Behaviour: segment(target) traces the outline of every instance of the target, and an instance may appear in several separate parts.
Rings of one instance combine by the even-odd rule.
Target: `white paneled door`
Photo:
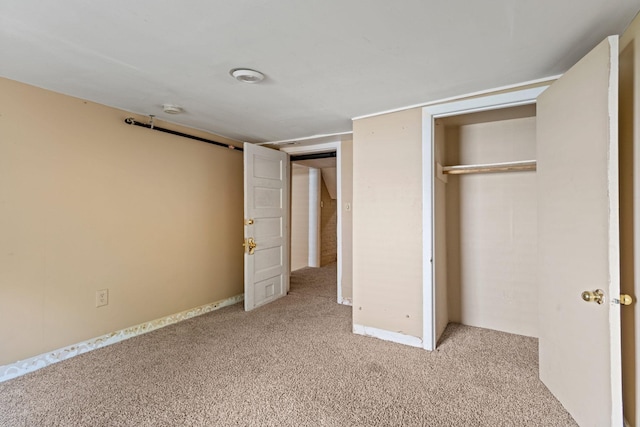
[[[537,162],[539,233],[538,241],[539,325],[540,378],[581,426],[622,426],[622,410],[620,325],[619,234],[618,197],[618,36],[613,36],[606,39],[537,98]]]
[[[247,143],[243,145],[244,155],[244,282],[245,310],[251,310],[286,295],[289,285],[288,223],[289,211],[289,180],[288,155],[283,152]]]

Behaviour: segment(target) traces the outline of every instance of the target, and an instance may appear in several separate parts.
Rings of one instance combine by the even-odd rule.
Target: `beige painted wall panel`
[[[127,125],[122,121],[129,113],[0,78],[0,207],[0,364],[8,363],[130,326],[242,293],[242,154],[215,146]],[[109,288],[109,306],[95,308],[95,291]],[[166,126],[223,142],[233,142],[220,137],[174,126]]]
[[[537,244],[536,172],[514,172],[449,176],[447,222],[450,245],[448,250],[450,294],[450,320],[469,325],[537,337],[538,309],[538,296],[536,276]],[[535,159],[535,118],[523,118],[462,126],[447,131],[447,144],[457,145],[457,159],[449,157],[450,164],[472,164]]]
[[[353,323],[417,337],[422,337],[422,160],[422,113],[420,108],[354,121],[353,172],[353,272]]]
[[[342,205],[337,209],[342,209],[341,216],[341,241],[342,263],[342,275],[341,279],[342,289],[342,298],[347,301],[352,301],[353,297],[352,283],[353,257],[352,237],[353,219],[352,215],[353,191],[353,140],[344,138],[341,142],[340,158],[341,172],[341,193]]]
[[[322,182],[323,181],[331,199],[337,199],[337,167],[321,167]]]
[[[445,203],[446,203],[446,253],[448,313],[448,321],[461,323],[462,316],[461,295],[461,280],[460,253],[461,216],[460,203],[460,189],[458,177],[450,175],[447,179]],[[460,164],[459,155],[459,127],[455,126],[448,126],[444,129],[445,137],[445,141],[447,141],[446,160],[445,165],[455,165]]]
[[[6,107],[0,110],[0,365],[18,359],[14,354],[23,355],[39,354],[46,349],[43,336],[46,272],[44,268],[47,256],[46,248],[42,243],[42,237],[45,233],[47,212],[43,210],[39,201],[47,198],[47,184],[43,176],[48,164],[44,157],[39,154],[38,141],[27,141],[19,143],[11,140],[7,120],[12,118],[5,113]],[[17,139],[28,133],[29,125],[15,130],[18,135]],[[1,89],[3,101],[8,93]]]
[[[440,175],[436,172],[436,177],[434,181],[434,239],[435,245],[434,262],[435,293],[436,327],[436,342],[438,341],[449,322],[448,301],[447,255],[447,188],[448,176]],[[434,170],[437,170],[437,164],[446,165],[446,152],[448,147],[446,141],[445,127],[441,125],[436,121],[436,125],[434,135]]]
[[[309,168],[292,163],[291,202],[291,271],[309,266],[309,172]]]
[[[332,198],[323,179],[321,181],[321,199],[322,203],[320,211],[321,220],[320,241],[321,245],[320,260],[320,265],[323,266],[337,261],[337,200]]]
[[[636,201],[640,199],[637,195],[640,190],[640,173],[637,168],[640,163],[640,117],[638,113],[640,102],[640,14],[634,20],[621,39],[620,44],[619,136],[620,144],[620,218],[621,270],[621,293],[637,296],[640,295],[640,275],[636,270],[640,265],[640,253],[636,246],[640,239],[640,228],[638,208],[634,206],[634,196]],[[640,382],[640,371],[636,365],[638,359],[640,338],[640,307],[636,300],[634,305],[621,309],[623,392],[624,416],[631,426],[640,426],[640,414],[637,408],[640,404],[640,394],[637,389]]]

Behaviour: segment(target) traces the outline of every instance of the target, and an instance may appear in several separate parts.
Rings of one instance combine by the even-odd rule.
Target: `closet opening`
[[[536,276],[537,253],[536,120],[536,105],[530,104],[438,118],[434,119],[433,162],[433,266],[435,325],[435,341],[439,340],[448,323],[456,323],[533,337],[538,337],[538,296]]]

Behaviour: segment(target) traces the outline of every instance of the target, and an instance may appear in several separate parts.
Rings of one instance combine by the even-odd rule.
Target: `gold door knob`
[[[598,304],[603,304],[604,302],[604,292],[600,289],[598,289],[594,291],[584,291],[582,294],[582,299],[587,302],[595,302]]]
[[[631,295],[621,294],[620,297],[620,304],[623,305],[627,306],[632,304],[633,302],[633,297],[629,296]]]
[[[254,238],[250,237],[251,238],[246,238],[244,243],[243,244],[245,250],[249,255],[253,255],[257,246],[256,242],[255,242]]]

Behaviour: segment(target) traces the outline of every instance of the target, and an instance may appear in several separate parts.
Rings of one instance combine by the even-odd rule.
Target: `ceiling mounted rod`
[[[290,161],[296,161],[309,160],[329,158],[335,158],[336,156],[336,151],[331,151],[333,152],[317,153],[298,155],[291,155],[290,157]]]
[[[151,123],[145,123],[139,122],[130,117],[124,120],[125,123],[141,127],[174,135],[203,142],[210,144],[219,146],[233,150],[238,151],[243,151],[243,149],[232,145],[219,142],[207,139],[172,130],[156,126],[153,123],[153,117],[151,117]]]

